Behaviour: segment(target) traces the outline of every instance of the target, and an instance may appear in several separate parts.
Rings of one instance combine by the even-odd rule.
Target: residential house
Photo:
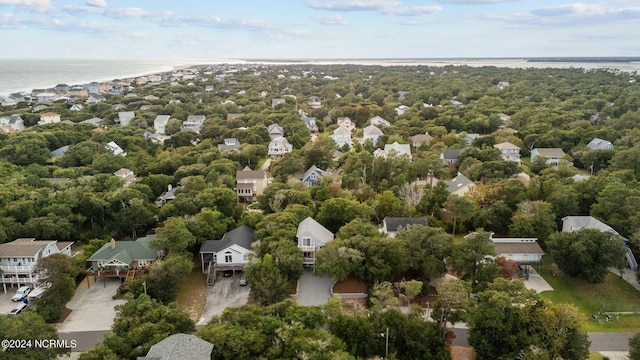
[[[343,127],[347,129],[351,132],[353,133],[356,127],[356,124],[350,118],[346,117],[338,117],[337,119],[337,123],[339,127]]]
[[[394,109],[396,112],[398,116],[403,115],[406,111],[410,109],[411,108],[405,105],[400,105],[402,106],[397,107]]]
[[[375,116],[375,117],[369,119],[371,125],[382,126],[390,126],[390,122],[383,118],[379,116]]]
[[[396,237],[398,232],[402,229],[406,229],[410,226],[414,225],[418,225],[429,226],[427,217],[385,217],[382,223],[381,232],[387,236],[387,237],[394,238]]]
[[[5,96],[0,96],[0,106],[5,106],[5,107],[18,105],[16,104],[19,103],[15,100],[9,97]]]
[[[282,98],[276,98],[272,99],[272,108],[274,108],[279,105],[286,104],[286,100]]]
[[[22,115],[16,114],[12,114],[14,115],[0,117],[0,126],[8,126],[12,128],[13,130],[17,131],[21,131],[25,129],[24,121],[21,116]]]
[[[125,112],[120,112],[118,113],[118,117],[115,122],[121,125],[122,126],[128,126],[133,118],[135,117],[135,113],[132,111],[123,111]]]
[[[341,148],[346,145],[351,148],[351,141],[352,143],[351,135],[351,131],[345,127],[339,126],[338,128],[334,130],[333,135],[331,135],[331,138],[335,141],[337,148]]]
[[[449,193],[454,195],[463,196],[468,193],[475,189],[475,184],[469,179],[464,175],[458,172],[458,175],[450,180],[446,182],[447,188]]]
[[[298,226],[296,237],[298,246],[302,252],[304,258],[303,263],[305,265],[311,265],[315,264],[316,258],[316,252],[324,245],[328,242],[334,239],[334,234],[311,217],[306,217]]]
[[[445,149],[441,155],[440,157],[445,165],[454,164],[456,164],[459,156],[462,150],[460,149]]]
[[[325,171],[320,169],[314,165],[308,169],[304,174],[300,176],[299,180],[308,186],[318,186],[320,183],[320,179],[325,175]]]
[[[239,113],[228,113],[226,117],[226,120],[229,121],[237,119],[242,117],[245,114]]]
[[[58,123],[61,121],[60,116],[59,114],[52,112],[46,112],[42,114],[41,113],[40,119],[38,122],[39,125]]]
[[[362,144],[364,144],[367,140],[371,140],[373,146],[377,146],[376,145],[380,137],[384,135],[382,131],[377,127],[374,125],[369,125],[363,129],[363,133]]]
[[[83,83],[83,87],[86,89],[87,89],[89,96],[91,96],[91,94],[99,94],[103,91],[102,86],[100,83],[96,82],[90,82],[92,83],[84,84]]]
[[[408,99],[410,92],[408,91],[399,91],[396,93],[398,100],[404,100]]]
[[[75,99],[84,98],[88,97],[89,93],[88,90],[81,86],[72,86],[67,93],[68,96]]]
[[[428,132],[424,134],[419,134],[409,137],[409,139],[412,143],[412,145],[415,149],[419,148],[423,145],[428,145],[432,140],[433,142],[433,137],[428,134]]]
[[[374,152],[374,156],[378,157],[382,157],[386,158],[394,156],[399,156],[406,155],[411,161],[412,157],[410,144],[399,144],[397,141],[391,144],[385,144],[384,150],[378,149]]]
[[[211,359],[211,355],[214,345],[191,334],[183,334],[174,334],[151,346],[146,356],[137,358],[137,360],[181,360],[185,359],[194,360],[207,360]]]
[[[106,97],[100,94],[93,93],[89,93],[89,94],[86,100],[85,99],[85,104],[90,105],[96,104],[101,102],[106,101]]]
[[[268,184],[268,179],[265,170],[252,170],[248,167],[246,167],[241,171],[236,171],[237,191],[237,195],[240,201],[251,202],[255,199],[255,197],[263,193]]]
[[[311,133],[315,133],[318,132],[318,127],[316,121],[317,120],[316,117],[311,117],[303,116],[302,119],[304,121],[307,128]]]
[[[526,276],[528,276],[528,271],[530,266],[538,265],[538,272],[540,272],[543,257],[545,253],[537,242],[537,238],[494,238],[492,233],[492,244],[496,251],[497,257],[503,257],[509,260],[516,262],[520,267],[524,267]]]
[[[450,103],[455,106],[462,106],[463,104],[463,103],[455,99],[451,99],[453,100],[450,100]]]
[[[164,135],[166,130],[166,126],[170,118],[170,115],[157,115],[155,119],[154,120],[154,125],[155,133]]]
[[[50,152],[51,157],[56,158],[63,157],[66,153],[70,146],[68,145],[61,147],[54,150]]]
[[[502,158],[507,161],[514,161],[520,164],[520,150],[521,148],[509,142],[502,142],[493,146],[500,150]]]
[[[74,104],[68,109],[71,111],[79,111],[83,109],[85,107],[81,104],[78,103]]]
[[[322,107],[322,103],[316,99],[317,100],[312,100],[308,102],[308,106],[309,105],[311,109],[318,109]]]
[[[126,156],[127,154],[115,141],[111,141],[105,145],[105,148],[110,151],[115,155]]]
[[[273,139],[268,146],[268,156],[282,157],[286,154],[291,152],[293,147],[288,141],[285,137],[278,137],[280,138]]]
[[[39,260],[53,254],[61,253],[66,255],[71,256],[71,246],[74,242],[60,242],[53,240],[37,240],[34,238],[19,238],[11,242],[0,244],[0,266],[2,283],[4,292],[7,293],[7,285],[16,287],[25,286],[35,287],[39,281],[39,277],[36,271],[36,266]]]
[[[585,229],[594,229],[604,233],[611,238],[617,238],[627,244],[629,240],[622,236],[610,226],[595,218],[590,216],[567,216],[562,219],[562,232],[578,232]],[[627,250],[625,254],[625,259],[630,269],[634,271],[638,270],[638,263],[631,250],[627,246]]]
[[[20,93],[13,93],[8,96],[9,99],[13,99],[16,103],[18,103],[26,101],[26,99],[24,95]]]
[[[126,187],[134,183],[137,179],[133,171],[129,169],[125,168],[121,168],[112,174],[120,178],[124,181],[124,185],[122,186]]]
[[[284,130],[280,125],[276,123],[277,124],[272,124],[268,126],[268,134],[271,140],[273,140],[280,137],[284,137]]]
[[[571,179],[575,182],[585,181],[589,179],[590,177],[591,176],[581,174],[577,174],[571,177]]]
[[[205,91],[209,92],[214,90],[214,86],[212,85],[206,85],[205,87]]]
[[[101,126],[103,121],[102,119],[95,117],[82,121],[81,122],[81,123],[90,124],[96,126]]]
[[[225,138],[223,144],[218,144],[217,147],[220,151],[239,151],[240,147],[240,143],[238,139],[236,138]]]
[[[466,134],[464,139],[467,144],[472,144],[474,140],[478,139],[480,136],[481,138],[480,134],[476,133],[468,133],[470,134]]]
[[[209,273],[209,268],[210,264],[216,270],[243,270],[245,265],[249,262],[249,256],[252,251],[251,245],[255,240],[254,229],[246,225],[242,225],[224,234],[221,240],[207,240],[200,246],[201,264],[203,273]]]
[[[503,81],[499,82],[496,86],[497,88],[501,90],[504,89],[510,85],[509,82]]]
[[[502,123],[502,128],[510,126],[511,122],[511,116],[508,115],[503,113],[499,113],[498,116],[500,119]]]
[[[558,168],[561,163],[566,164],[570,166],[574,164],[567,159],[567,154],[560,148],[536,148],[531,151],[531,161],[532,163],[539,157],[546,159],[546,164],[552,165],[553,167]]]
[[[614,148],[613,144],[609,141],[598,138],[595,138],[589,142],[586,146],[588,148],[592,150],[601,150],[612,149]]]
[[[87,260],[91,265],[89,274],[99,277],[115,277],[123,279],[145,275],[147,267],[162,259],[165,253],[164,250],[152,247],[151,242],[157,237],[154,235],[148,235],[148,236],[136,239],[135,241],[117,241],[113,238],[88,258]]]
[[[175,193],[178,188],[174,188],[170,183],[167,187],[167,191],[163,192],[156,200],[155,203],[158,207],[163,207],[166,203],[175,199],[176,195]]]
[[[199,133],[203,125],[206,118],[206,116],[204,115],[188,115],[187,119],[183,122],[182,127],[183,130],[192,132]]]
[[[36,98],[38,103],[49,103],[53,102],[56,96],[56,94],[47,92],[43,92],[35,95]]]

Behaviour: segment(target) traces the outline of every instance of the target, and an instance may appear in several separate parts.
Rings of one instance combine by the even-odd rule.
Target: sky
[[[574,2],[557,0],[235,0],[0,0],[0,59],[82,58],[87,59],[315,59],[533,57],[566,56],[640,56],[640,0],[610,0]]]

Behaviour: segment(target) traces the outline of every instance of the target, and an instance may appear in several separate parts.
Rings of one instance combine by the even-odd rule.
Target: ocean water
[[[211,59],[119,60],[92,60],[72,59],[66,60],[54,59],[38,60],[34,59],[24,60],[12,60],[0,59],[0,96],[16,92],[29,91],[40,88],[51,88],[58,84],[76,85],[97,81],[107,81],[120,78],[127,78],[169,71],[179,68],[199,64],[221,64],[225,63],[242,64],[253,64],[258,63],[278,65],[297,64],[348,64],[394,66],[410,66],[417,65],[434,66],[457,65],[480,66],[492,66],[510,68],[576,68],[595,69],[600,68],[613,69],[629,72],[640,72],[640,62],[635,61],[623,62],[611,62],[601,61],[597,62],[581,61],[558,61],[546,62],[542,61],[530,62],[525,59],[506,58],[502,59],[461,59],[289,59],[267,60]]]
[[[169,71],[186,63],[184,61],[176,60],[84,60],[80,59],[58,60],[8,60],[0,59],[0,95],[6,95],[10,93],[25,91],[40,88],[51,88],[58,84],[74,85],[88,83],[94,81],[105,81],[122,78]]]

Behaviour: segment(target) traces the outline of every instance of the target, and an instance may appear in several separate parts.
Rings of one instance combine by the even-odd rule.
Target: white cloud
[[[339,15],[335,15],[323,16],[319,16],[313,17],[313,19],[324,25],[348,25],[348,20]]]
[[[320,10],[337,11],[380,11],[401,5],[401,1],[385,0],[345,0],[343,1],[336,1],[332,2],[320,1],[309,1],[308,5],[312,8]]]
[[[475,5],[494,4],[519,1],[521,0],[434,0],[435,2],[445,4],[468,5]]]
[[[525,13],[497,15],[493,14],[484,16],[486,19],[499,20],[521,26],[598,26],[596,25],[624,22],[640,22],[640,7],[614,8],[601,5],[577,3],[572,4],[568,4],[544,7]]]
[[[104,8],[107,7],[107,4],[105,0],[87,0],[86,3],[86,5],[91,6]]]
[[[51,4],[50,0],[0,0],[0,6],[4,5],[7,6],[14,6],[19,7],[26,8],[30,10],[42,13],[45,12],[53,11],[54,9],[53,5]]]
[[[406,7],[392,8],[384,11],[384,13],[388,15],[409,16],[416,16],[427,15],[442,11],[443,8],[439,6],[417,6],[413,7]]]

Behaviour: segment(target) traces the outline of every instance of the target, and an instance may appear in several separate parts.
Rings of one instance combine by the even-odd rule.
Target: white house
[[[292,146],[285,137],[278,137],[280,138],[273,139],[270,143],[268,147],[268,155],[271,156],[281,157],[285,155],[284,154],[292,152]]]
[[[126,156],[127,154],[115,141],[111,141],[105,145],[105,148],[110,151],[113,152],[114,155]]]
[[[501,151],[501,155],[504,160],[510,161],[514,161],[520,164],[520,147],[509,142],[504,142],[502,143],[496,144],[493,146]]]
[[[562,163],[566,164],[570,166],[574,164],[567,160],[567,154],[560,148],[536,148],[531,151],[531,162],[533,163],[538,157],[542,157],[546,160],[546,164],[552,165],[553,167],[558,168]]]
[[[537,242],[537,238],[492,238],[492,244],[496,251],[497,257],[504,257],[517,263],[518,265],[527,267],[534,265],[538,265],[538,273],[542,264],[542,259],[545,253]]]
[[[159,134],[165,134],[165,128],[170,118],[170,115],[157,115],[155,119],[154,120],[154,128],[156,133]]]
[[[120,112],[118,113],[118,117],[116,121],[118,123],[122,126],[128,126],[133,118],[135,117],[135,113],[132,111],[123,111],[125,112]]]
[[[355,131],[356,125],[349,117],[338,117],[337,119],[337,123],[339,127],[343,127],[347,129],[351,132]]]
[[[255,240],[254,229],[245,225],[243,225],[224,234],[221,240],[207,240],[201,246],[200,250],[202,269],[202,273],[207,273],[210,262],[216,270],[242,270],[249,260],[252,249],[251,245]]]
[[[334,130],[333,135],[331,136],[333,140],[334,140],[338,148],[342,148],[345,145],[351,146],[351,131],[345,127],[339,126],[338,128]]]
[[[374,156],[387,158],[393,156],[399,156],[406,155],[411,160],[412,158],[410,144],[399,144],[397,141],[391,144],[385,144],[384,150],[379,149],[374,152]]]
[[[52,112],[48,112],[41,114],[40,119],[38,122],[39,125],[58,123],[61,121],[60,116],[59,114]]]
[[[377,127],[374,125],[369,125],[363,129],[363,133],[362,144],[364,144],[367,140],[371,140],[371,141],[374,147],[378,141],[380,137],[384,135],[382,131]]]
[[[369,120],[371,125],[382,126],[390,126],[390,122],[383,118],[379,116],[375,116]]]
[[[284,130],[278,123],[269,125],[267,130],[269,135],[270,139],[273,140],[280,137],[284,137]]]
[[[613,149],[613,145],[610,141],[598,138],[595,138],[589,142],[586,146],[588,148],[592,150],[596,150]]]
[[[203,125],[206,118],[206,116],[204,115],[188,115],[187,119],[183,122],[182,126],[183,130],[188,131],[199,133]]]
[[[312,218],[308,217],[298,225],[298,229],[296,235],[298,246],[302,252],[304,259],[303,264],[308,265],[314,265],[316,258],[316,251],[328,242],[334,239],[334,234]]]
[[[121,168],[112,174],[122,179],[125,183],[124,182],[124,187],[126,187],[134,183],[137,179],[133,171],[129,169],[125,168]]]
[[[21,131],[25,129],[24,121],[20,115],[18,114],[13,114],[15,115],[11,115],[8,117],[4,116],[0,117],[0,126],[8,126],[12,128],[13,130],[17,131]]]

